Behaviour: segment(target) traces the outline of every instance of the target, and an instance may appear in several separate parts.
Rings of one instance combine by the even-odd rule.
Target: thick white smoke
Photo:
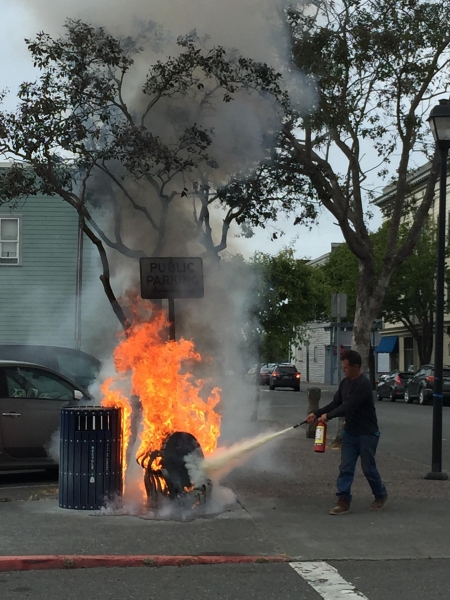
[[[154,21],[164,26],[174,38],[196,28],[200,35],[210,35],[216,44],[237,48],[241,52],[252,58],[268,62],[272,64],[286,58],[287,54],[286,38],[283,34],[280,13],[284,7],[294,4],[286,0],[230,0],[212,2],[207,0],[129,0],[125,3],[120,0],[79,0],[75,3],[68,0],[16,0],[17,4],[23,6],[33,17],[28,26],[34,22],[37,29],[42,29],[52,34],[61,32],[61,25],[66,17],[79,19],[103,26],[114,32],[128,30],[138,21]]]
[[[158,56],[152,48],[138,56],[126,97],[137,111],[140,107],[139,93],[149,64],[157,57],[162,59],[178,50],[175,43],[177,37],[196,29],[199,36],[211,36],[205,43],[207,47],[222,45],[227,48],[236,48],[242,55],[267,63],[283,73],[288,73],[288,36],[281,13],[290,2],[286,0],[233,0],[212,2],[205,0],[129,0],[125,3],[118,0],[80,0],[76,3],[65,0],[16,0],[29,17],[22,36],[33,38],[40,29],[55,37],[64,34],[63,23],[66,18],[80,19],[96,26],[103,26],[114,34],[127,35],[139,30],[143,22],[154,21],[163,27],[164,43]],[[255,389],[253,384],[244,382],[242,376],[248,366],[240,353],[237,333],[243,328],[247,315],[252,284],[248,279],[214,263],[205,263],[205,298],[201,300],[176,301],[177,335],[193,338],[199,350],[214,359],[208,373],[223,390],[223,401],[220,406],[227,441],[235,441],[248,435],[247,425],[254,410]],[[262,141],[269,123],[274,128],[280,117],[272,102],[255,94],[239,97],[231,103],[218,102],[211,114],[204,114],[200,120],[204,126],[213,127],[216,133],[211,151],[220,168],[209,173],[213,183],[220,183],[237,168],[248,168],[262,157]],[[168,224],[167,241],[163,255],[180,256],[199,255],[204,251],[193,223],[191,199],[178,199]],[[116,198],[124,210],[123,240],[131,247],[150,255],[154,246],[154,235],[145,220],[120,195]],[[112,273],[112,285],[118,297],[131,288],[139,289],[139,262],[108,249]],[[195,106],[185,102],[175,111],[161,107],[156,114],[155,127],[165,134],[183,125],[184,115],[192,116]],[[128,473],[126,511],[136,514],[142,507],[141,467],[133,463]],[[303,98],[302,78],[291,71],[285,83],[295,98]],[[216,243],[220,237],[223,213],[218,209],[211,217]],[[106,301],[98,309],[99,319],[92,319],[93,326],[106,333],[109,323],[102,328],[102,313],[111,310]],[[94,214],[107,231],[111,214],[101,205]],[[217,507],[233,501],[232,493],[222,491],[216,486]],[[233,250],[238,252],[243,241],[235,239],[230,233],[228,240]],[[102,351],[100,342],[96,355],[110,356],[111,343]],[[105,189],[104,182],[99,179],[96,187],[100,197]],[[142,199],[149,203],[148,190],[142,190]],[[111,362],[106,359],[104,373],[111,371]],[[101,342],[102,333],[95,339]]]

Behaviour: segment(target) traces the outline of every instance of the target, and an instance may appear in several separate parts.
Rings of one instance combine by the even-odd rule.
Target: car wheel
[[[376,393],[376,398],[378,401],[382,401],[382,397],[378,391]]]
[[[300,390],[300,386],[297,386],[293,388],[295,390],[293,391],[299,392]]]
[[[426,394],[425,395],[425,390],[422,386],[419,391],[419,404],[423,405],[427,405],[428,404],[428,400]]]
[[[405,403],[412,403],[412,398],[411,398],[409,393],[407,389],[406,389],[404,393],[404,399]]]
[[[269,389],[271,390],[275,390],[275,386],[273,385],[269,385]]]
[[[397,398],[396,394],[395,394],[394,390],[391,390],[389,397],[390,402],[395,402]]]

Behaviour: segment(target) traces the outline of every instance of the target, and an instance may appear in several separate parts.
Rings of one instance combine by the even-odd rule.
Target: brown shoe
[[[345,499],[341,497],[338,501],[334,508],[330,510],[330,515],[339,515],[344,514],[348,512],[350,507],[350,503],[345,500]]]
[[[386,495],[385,497],[381,498],[375,498],[375,499],[371,504],[369,508],[369,510],[376,511],[383,510],[388,500],[388,496]]]

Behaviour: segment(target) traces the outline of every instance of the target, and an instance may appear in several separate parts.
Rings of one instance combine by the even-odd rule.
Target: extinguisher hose
[[[305,420],[303,421],[302,422],[297,424],[292,427],[294,429],[300,427],[300,426],[305,424],[308,422]]]

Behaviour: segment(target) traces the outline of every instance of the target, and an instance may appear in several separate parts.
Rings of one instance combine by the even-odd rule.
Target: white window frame
[[[13,220],[17,221],[18,225],[18,238],[16,242],[17,244],[17,258],[16,262],[2,262],[1,249],[1,245],[2,241],[0,237],[0,267],[16,267],[22,265],[22,215],[2,214],[0,212],[0,222],[3,220]],[[7,243],[14,243],[14,241],[10,240],[3,240]],[[1,234],[1,226],[0,228],[0,236]]]

